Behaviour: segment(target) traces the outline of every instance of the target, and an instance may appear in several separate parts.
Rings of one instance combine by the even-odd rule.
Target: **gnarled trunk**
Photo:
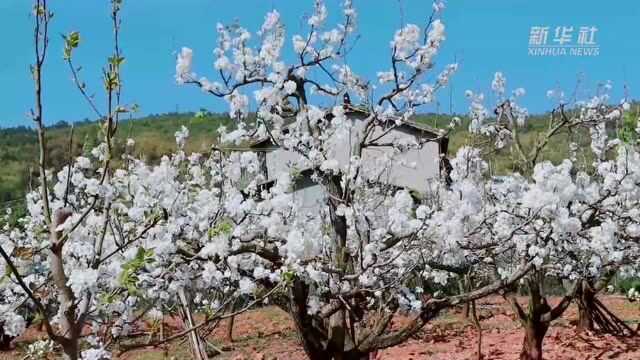
[[[297,333],[307,356],[311,360],[324,360],[328,359],[341,360],[360,360],[369,359],[369,352],[362,352],[353,345],[353,341],[349,335],[344,317],[346,312],[341,309],[332,314],[328,319],[322,320],[312,315],[308,315],[307,308],[308,288],[305,283],[297,279],[292,282],[290,300],[285,304],[279,304],[282,308],[290,314],[294,322]]]
[[[543,341],[548,329],[549,325],[536,319],[529,319],[526,324],[525,331],[525,337],[522,346],[522,350],[520,356],[520,360],[542,360],[542,349]]]
[[[553,308],[549,305],[543,291],[544,285],[544,272],[533,271],[526,280],[529,292],[529,307],[527,313],[521,308],[513,294],[506,297],[508,301],[525,330],[525,334],[520,355],[520,360],[542,360],[543,350],[543,341],[551,322],[561,316],[573,299],[573,294],[564,297],[561,302]]]
[[[584,280],[577,298],[578,312],[578,317],[577,328],[579,332],[584,331],[595,331],[595,328],[592,314],[596,311],[595,298],[596,293],[592,291],[590,285]]]
[[[61,358],[64,360],[75,360],[79,359],[80,350],[77,338],[74,339],[70,338],[65,341],[62,344],[63,357]]]
[[[578,332],[583,331],[588,331],[612,334],[617,336],[634,335],[636,332],[632,329],[621,319],[614,314],[601,302],[596,298],[596,294],[606,286],[611,275],[604,277],[598,281],[582,280],[576,296],[577,296],[578,314],[577,328]]]

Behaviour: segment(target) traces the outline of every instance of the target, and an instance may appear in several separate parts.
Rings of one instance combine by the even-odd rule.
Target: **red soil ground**
[[[221,324],[208,339],[225,352],[214,359],[255,360],[278,359],[306,359],[297,338],[292,323],[287,314],[274,307],[268,307],[239,315],[234,324],[234,343],[225,342],[226,323]],[[477,332],[474,326],[461,320],[460,309],[452,309],[440,316],[402,346],[386,349],[379,353],[377,359],[451,360],[476,359]],[[576,316],[576,309],[573,304],[561,318],[554,323],[545,339],[544,348],[546,360],[567,359],[583,360],[592,359],[640,359],[640,337],[624,338],[586,333],[576,334],[572,323]],[[500,298],[489,298],[479,305],[483,335],[482,351],[484,359],[494,359],[498,360],[517,359],[523,337],[523,332],[510,310]],[[175,342],[167,349],[149,348],[127,353],[117,358],[131,360],[179,359],[184,360],[191,358],[187,342]],[[612,311],[634,328],[640,319],[638,305],[616,296],[606,296],[601,298]],[[24,356],[24,349],[31,340],[45,336],[32,328],[26,335],[16,340],[16,350],[0,355],[0,359],[18,359]],[[168,323],[177,326],[175,320],[167,319]]]

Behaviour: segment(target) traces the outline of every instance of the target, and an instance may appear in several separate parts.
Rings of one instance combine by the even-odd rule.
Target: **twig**
[[[73,152],[73,144],[74,126],[72,123],[69,137],[68,150],[68,163],[66,187],[64,197],[64,207],[66,208],[68,204],[68,195],[70,187],[71,177],[72,159],[73,155],[72,150]]]
[[[123,345],[124,350],[119,353],[121,355],[128,351],[143,347],[161,345],[179,338],[199,329],[211,322],[235,316],[246,311],[255,305],[267,298],[280,289],[280,286],[276,286],[264,295],[261,297],[256,299],[241,309],[234,312],[217,316],[221,309],[224,309],[226,304],[223,304],[210,318],[205,320],[201,323],[178,333],[161,340],[157,340],[153,342],[144,344],[137,344]]]
[[[482,350],[482,328],[480,323],[478,319],[476,308],[476,302],[474,299],[471,303],[472,310],[472,314],[473,322],[476,328],[478,333],[477,350],[477,359],[480,360],[483,358],[481,348]]]

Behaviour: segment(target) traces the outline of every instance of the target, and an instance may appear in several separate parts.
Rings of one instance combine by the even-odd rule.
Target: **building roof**
[[[428,133],[432,139],[441,138],[447,133],[442,129],[409,120],[402,120],[399,118],[389,119],[388,122],[400,120],[400,125],[397,127],[406,127],[412,130],[417,130]],[[347,114],[358,114],[367,117],[371,112],[366,108],[349,104],[344,105],[346,115]],[[267,136],[262,138],[256,139],[250,143],[251,148],[262,144],[271,140]],[[291,126],[295,121],[293,117],[285,119],[286,127]],[[326,117],[330,120],[332,114],[329,108],[328,110],[327,108],[325,117]]]
[[[401,126],[406,126],[415,129],[427,132],[431,134],[435,137],[443,136],[446,132],[444,130],[431,126],[425,124],[419,123],[409,120],[403,120],[399,117],[395,117],[387,121],[392,121],[401,120]],[[344,105],[345,107],[346,113],[359,113],[364,116],[368,116],[370,114],[369,110],[358,106],[350,105]]]

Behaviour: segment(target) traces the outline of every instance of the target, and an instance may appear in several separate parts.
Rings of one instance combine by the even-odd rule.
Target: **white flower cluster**
[[[16,337],[23,333],[26,329],[26,323],[23,317],[14,312],[10,305],[0,305],[0,325],[5,334],[9,336]]]
[[[81,359],[84,360],[108,360],[112,359],[111,352],[101,348],[92,348],[94,349],[90,349],[82,351],[81,355]]]
[[[34,359],[40,359],[47,358],[47,356],[53,352],[54,344],[52,340],[45,341],[41,340],[42,341],[37,341],[30,344],[27,349],[27,356]]]
[[[82,268],[73,269],[69,275],[67,285],[71,287],[76,296],[80,297],[84,291],[89,290],[93,290],[97,287],[98,283],[99,271],[94,269]]]
[[[190,48],[183,47],[181,51],[177,56],[176,69],[176,81],[181,84],[187,82],[194,80],[195,74],[192,70],[192,62],[193,52]]]

